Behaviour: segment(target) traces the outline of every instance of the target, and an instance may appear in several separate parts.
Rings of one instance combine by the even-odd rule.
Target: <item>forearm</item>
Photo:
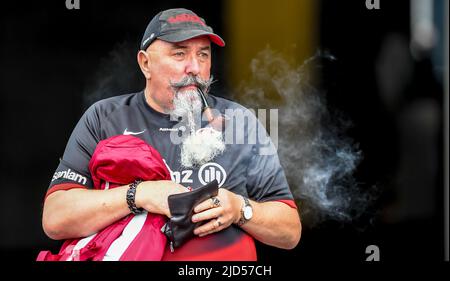
[[[253,218],[242,226],[243,231],[244,230],[256,239],[265,244],[285,249],[292,249],[298,244],[301,234],[301,222],[297,210],[286,205],[286,204],[279,202],[267,202],[259,203],[254,201],[250,201],[253,208]]]
[[[65,191],[57,191],[48,196],[44,204],[43,217],[43,226],[44,230],[49,237],[53,239],[63,239],[85,237],[99,231],[114,222],[122,218],[130,213],[126,201],[126,193],[129,185],[107,190],[92,190],[77,188]]]
[[[130,213],[126,199],[126,193],[130,186],[126,185],[106,190],[90,190],[77,188],[65,191],[57,191],[47,197],[44,205],[43,218],[43,226],[44,230],[49,237],[53,239],[63,239],[85,237],[95,233],[127,215]],[[184,187],[171,181],[163,180],[159,181],[146,181],[139,184],[136,190],[135,201],[137,208],[143,208],[151,213],[159,214],[170,216],[167,200],[167,197],[171,194],[187,191]]]
[[[280,248],[291,249],[297,245],[300,239],[301,233],[301,225],[299,215],[296,209],[292,208],[281,202],[266,202],[260,203],[249,200],[253,210],[253,217],[240,227],[256,239],[266,244]],[[241,196],[220,187],[218,195],[219,205],[214,205],[211,199],[206,200],[197,205],[194,210],[195,214],[192,218],[193,223],[204,221],[206,222],[194,230],[195,235],[203,236],[220,231],[228,227],[233,223],[237,224],[241,217],[241,212],[244,202]]]

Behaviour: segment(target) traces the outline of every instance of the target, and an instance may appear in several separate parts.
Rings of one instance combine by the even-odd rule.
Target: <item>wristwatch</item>
[[[242,197],[244,201],[244,205],[241,210],[241,217],[239,221],[238,222],[238,226],[241,226],[251,219],[253,216],[253,210],[248,198],[247,198],[243,196]]]

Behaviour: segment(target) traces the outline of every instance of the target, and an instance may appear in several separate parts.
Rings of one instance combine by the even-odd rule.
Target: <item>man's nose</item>
[[[186,73],[189,74],[194,75],[198,75],[200,72],[200,64],[198,60],[199,59],[195,57],[191,57],[188,61],[186,67]]]

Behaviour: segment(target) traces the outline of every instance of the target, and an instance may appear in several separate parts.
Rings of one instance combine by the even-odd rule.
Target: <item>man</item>
[[[297,210],[276,153],[265,155],[259,151],[261,143],[245,144],[225,144],[218,138],[197,134],[198,123],[193,122],[196,114],[201,113],[201,92],[207,94],[211,83],[211,42],[219,46],[224,46],[224,42],[204,21],[191,11],[184,9],[172,9],[161,12],[154,17],[146,29],[137,58],[140,68],[146,79],[145,91],[99,101],[89,108],[75,127],[47,192],[43,214],[43,229],[51,239],[65,239],[89,236],[128,215],[133,208],[142,208],[150,213],[161,214],[169,217],[168,196],[186,191],[186,187],[197,188],[216,178],[221,186],[216,200],[207,200],[196,206],[192,221],[205,223],[194,230],[195,237],[173,252],[167,248],[162,260],[256,260],[254,239],[279,248],[292,249],[299,243],[301,226]],[[88,164],[99,141],[119,134],[132,135],[142,139],[159,151],[172,175],[172,181],[147,181],[106,190],[92,190],[92,182]],[[241,105],[209,94],[206,99],[211,108],[223,113],[226,109],[245,110]],[[199,146],[188,142],[189,136],[198,136],[203,143]],[[173,139],[180,132],[190,135],[178,144]],[[256,126],[246,124],[246,130],[253,133],[262,127],[258,122]],[[130,203],[126,199],[132,187],[136,191]],[[179,116],[186,120],[185,125],[180,127]]]

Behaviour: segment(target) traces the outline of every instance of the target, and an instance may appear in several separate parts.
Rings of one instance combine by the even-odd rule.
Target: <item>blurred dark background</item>
[[[410,23],[416,1],[380,1],[380,10],[367,10],[365,0],[339,1],[248,1],[160,1],[129,1],[113,4],[107,0],[81,1],[81,10],[67,10],[64,0],[56,1],[34,1],[3,4],[0,13],[0,94],[1,136],[0,243],[1,257],[33,261],[41,249],[59,250],[60,242],[47,239],[41,227],[42,204],[47,187],[73,128],[87,106],[99,98],[141,90],[145,85],[135,61],[136,51],[148,21],[160,10],[183,6],[202,16],[227,43],[227,47],[213,50],[213,74],[218,80],[213,89],[215,94],[226,97],[245,74],[249,59],[267,43],[283,51],[294,63],[302,61],[319,49],[326,50],[337,58],[336,63],[325,67],[318,74],[326,91],[328,107],[344,112],[355,124],[347,134],[359,144],[364,157],[355,174],[360,186],[376,186],[378,191],[375,203],[356,221],[344,223],[330,220],[310,228],[306,226],[300,244],[293,251],[284,251],[258,244],[260,261],[296,260],[351,261],[360,262],[366,259],[365,249],[369,245],[379,246],[382,261],[440,261],[444,259],[444,79],[444,40],[444,0],[424,1],[432,4],[434,29],[415,30]],[[303,26],[291,25],[275,34],[269,27],[283,26],[283,20],[298,22]],[[298,53],[283,47],[296,43]],[[246,37],[243,31],[255,30]],[[240,22],[244,22],[242,30],[238,30]],[[123,79],[111,80],[118,75]]]

